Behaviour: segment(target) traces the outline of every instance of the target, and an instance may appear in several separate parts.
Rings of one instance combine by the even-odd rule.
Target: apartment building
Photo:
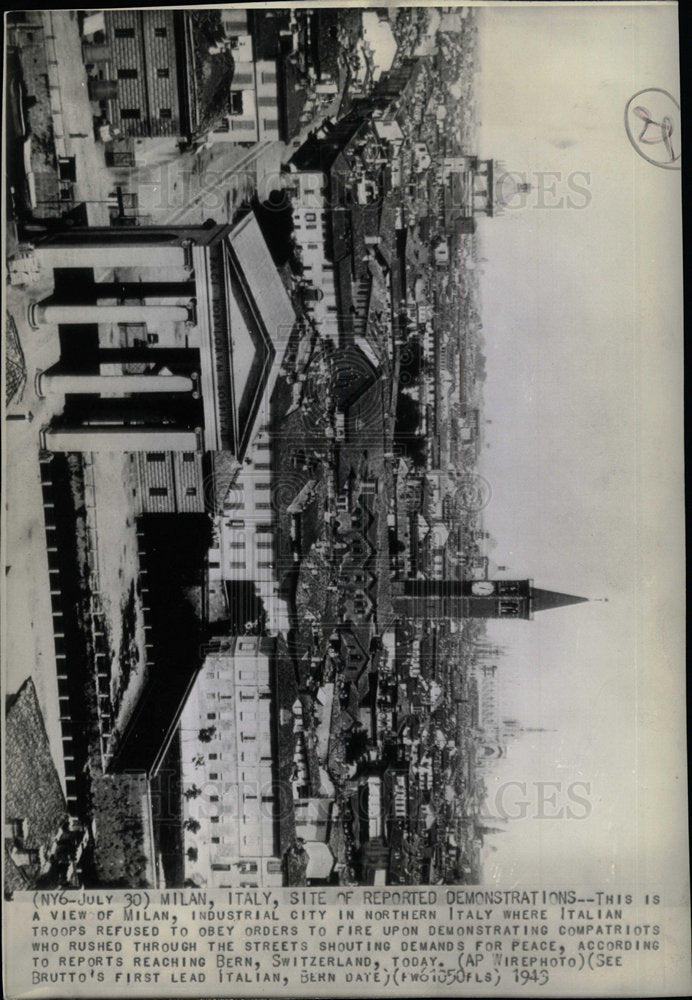
[[[185,881],[210,888],[243,887],[278,887],[283,883],[278,830],[278,803],[272,766],[273,697],[275,640],[255,636],[225,637],[212,640],[202,668],[189,695],[180,719],[181,769],[184,804],[185,858]]]
[[[294,236],[299,246],[306,290],[303,297],[306,311],[316,325],[321,335],[336,345],[339,341],[339,323],[334,265],[332,259],[328,198],[326,194],[329,183],[328,177],[317,171],[299,171],[284,175],[283,184],[293,212]]]
[[[279,561],[275,518],[277,511],[277,485],[272,478],[272,448],[269,424],[261,424],[242,465],[230,485],[214,522],[212,547],[209,554],[209,579],[212,586],[222,582],[233,587],[245,582],[252,583],[266,615],[265,627],[271,634],[290,628],[288,604],[279,592],[281,572]]]
[[[184,70],[184,47],[181,43],[182,21],[175,11],[163,9],[138,10],[134,9],[104,10],[104,28],[102,34],[84,46],[84,59],[90,73],[90,98],[101,103],[112,126],[126,137],[182,136],[190,129],[180,88]]]
[[[281,77],[284,72],[281,59],[276,57],[265,58],[258,47],[251,22],[251,11],[230,8],[221,12],[222,25],[234,59],[234,70],[230,95],[230,112],[216,128],[208,134],[207,141],[213,143],[223,141],[241,144],[284,140],[288,139],[282,107],[285,103]]]

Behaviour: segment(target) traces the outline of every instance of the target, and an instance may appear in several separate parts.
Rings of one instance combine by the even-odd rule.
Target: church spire
[[[532,613],[584,602],[589,599],[576,596],[535,588],[532,586],[530,592],[530,608]]]

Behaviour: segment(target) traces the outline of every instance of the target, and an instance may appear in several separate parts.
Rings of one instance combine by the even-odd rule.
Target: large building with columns
[[[48,299],[30,304],[28,321],[36,330],[46,325],[56,328],[60,344],[60,361],[50,369],[36,374],[38,395],[60,394],[65,399],[62,413],[41,430],[41,445],[47,452],[138,452],[148,500],[163,501],[163,490],[185,490],[170,509],[190,509],[195,488],[202,505],[202,456],[227,451],[241,461],[267,417],[267,407],[295,322],[295,314],[254,216],[250,213],[235,226],[216,224],[193,227],[142,227],[130,230],[92,228],[53,233],[35,246],[40,267],[53,273],[54,291]]]

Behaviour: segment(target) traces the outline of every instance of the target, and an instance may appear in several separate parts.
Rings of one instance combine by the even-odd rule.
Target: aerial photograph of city
[[[5,723],[5,894],[42,887],[221,889],[243,887],[479,884],[508,817],[487,805],[493,772],[539,726],[502,692],[503,663],[520,623],[584,613],[581,580],[569,571],[548,580],[497,542],[486,516],[500,485],[484,464],[497,415],[486,407],[490,331],[481,287],[491,227],[536,184],[505,166],[503,148],[482,148],[477,90],[484,8],[307,6],[17,11],[6,20],[6,330],[5,345],[7,669]]]

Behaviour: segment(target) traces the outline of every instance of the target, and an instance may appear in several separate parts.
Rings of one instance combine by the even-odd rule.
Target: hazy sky
[[[557,731],[524,736],[489,783],[494,792],[506,781],[561,781],[560,805],[572,780],[591,783],[591,816],[584,820],[530,819],[508,823],[508,833],[491,839],[498,851],[487,855],[486,878],[508,883],[660,879],[674,870],[660,818],[685,780],[675,773],[680,736],[669,715],[681,696],[680,648],[676,647],[678,598],[660,591],[680,569],[680,458],[672,440],[678,417],[680,335],[679,173],[648,165],[631,147],[623,127],[625,105],[634,92],[653,85],[678,95],[675,7],[612,6],[518,7],[483,9],[481,29],[480,154],[500,158],[535,185],[527,207],[480,223],[485,270],[481,283],[488,374],[485,392],[488,442],[481,468],[494,489],[486,524],[499,543],[492,556],[518,578],[532,577],[538,586],[608,601],[542,613],[530,623],[495,623],[488,631],[509,648],[501,666],[506,715]],[[535,815],[539,791],[529,783],[526,796]],[[539,178],[546,171],[558,172],[558,178]]]

